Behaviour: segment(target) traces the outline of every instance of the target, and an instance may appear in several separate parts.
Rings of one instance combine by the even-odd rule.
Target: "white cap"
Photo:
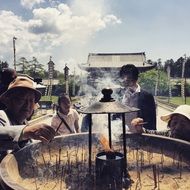
[[[179,106],[171,113],[167,115],[159,117],[162,118],[160,119],[166,122],[168,122],[171,118],[171,116],[175,114],[179,114],[184,116],[190,120],[190,105],[181,105]]]

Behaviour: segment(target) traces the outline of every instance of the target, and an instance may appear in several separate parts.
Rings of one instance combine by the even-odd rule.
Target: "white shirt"
[[[124,95],[122,100],[122,104],[126,105],[126,106],[138,108],[138,95],[141,90],[140,86],[141,85],[137,84],[137,88],[135,89],[127,88]],[[125,121],[127,126],[130,127],[131,125],[132,118],[133,119],[137,117],[137,112],[132,112],[130,113],[126,113],[125,116]]]
[[[69,126],[70,128],[73,132],[73,133],[77,132],[75,130],[75,125],[74,125],[77,120],[79,120],[79,116],[78,112],[74,109],[70,108],[69,113],[66,115],[65,115],[62,113],[58,112],[58,113],[60,116],[60,117],[64,118],[64,119]],[[71,133],[67,128],[63,122],[61,120],[57,114],[53,116],[51,124],[51,126],[56,130],[59,126],[61,122],[61,125],[58,131],[58,134],[62,135],[63,134],[69,134]]]
[[[18,144],[17,145],[18,140],[19,142],[20,136],[25,126],[26,127],[25,125],[12,125],[11,122],[6,114],[3,110],[0,110],[0,127],[4,127],[1,130],[1,135],[5,135],[13,138],[13,141],[7,142],[5,140],[5,144],[7,144],[6,148],[7,146],[8,148],[8,144],[13,144],[12,147],[13,147],[12,149],[20,148]],[[1,148],[3,148],[3,146],[5,145],[1,144]],[[15,128],[14,129],[14,130],[11,129]],[[16,141],[16,145],[15,143]]]

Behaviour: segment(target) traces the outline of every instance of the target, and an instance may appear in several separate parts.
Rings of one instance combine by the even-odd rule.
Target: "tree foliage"
[[[18,61],[16,65],[19,70],[22,72],[20,73],[26,74],[28,70],[29,66],[29,62],[28,61],[25,57],[21,57]]]
[[[5,61],[6,62],[0,61],[0,71],[4,68],[8,68],[9,66],[9,64]]]
[[[43,67],[44,67],[44,65],[39,63],[39,62],[36,57],[33,57],[31,61],[29,61],[29,71],[28,71],[30,76],[37,77],[41,77],[41,78],[45,76],[44,71],[45,71]]]
[[[181,78],[182,74],[182,65],[185,64],[185,71],[184,76],[188,78],[190,78],[190,58],[185,59],[184,57],[181,57],[175,62],[174,63],[173,59],[166,60],[165,62],[164,69],[166,73],[167,71],[167,67],[170,66],[171,70],[170,76],[174,78]]]
[[[167,68],[170,67],[170,76],[173,78],[178,78],[180,79],[182,75],[182,67],[185,62],[185,70],[184,75],[186,78],[190,78],[190,58],[181,57],[174,61],[173,59],[169,59],[164,62],[164,65],[161,61],[161,59],[156,60],[158,61],[147,60],[147,64],[148,63],[152,65],[155,65],[155,69],[140,74],[139,81],[139,82],[143,89],[144,89],[150,92],[151,92],[154,96],[156,91],[156,95],[168,95],[168,87]],[[48,77],[48,71],[44,69],[44,65],[40,63],[39,62],[36,57],[32,57],[32,59],[28,61],[25,57],[21,57],[17,62],[16,67],[17,65],[17,71],[24,74],[27,74],[34,78],[40,78],[47,79]],[[64,74],[64,70],[60,71],[56,70],[55,69],[53,75],[54,79],[59,79],[60,90],[62,90],[65,83]],[[69,86],[71,86],[72,87],[74,83],[75,85],[76,83],[76,90],[76,92],[80,85],[80,81],[81,77],[77,75],[74,79],[70,74],[69,77]],[[0,61],[0,69],[9,67],[9,65],[6,61],[4,62]],[[185,87],[190,90],[189,84]],[[79,79],[77,80],[77,78],[76,77],[79,77]],[[179,85],[175,84],[177,85],[176,89]],[[77,83],[77,85],[76,80],[78,81]],[[175,88],[174,86],[173,89]]]
[[[161,70],[160,69],[158,73],[158,70],[156,69],[154,69],[149,71],[141,73],[140,72],[139,81],[139,82],[142,88],[147,91],[153,94],[154,96],[155,92],[156,83],[158,79],[158,75],[160,75],[159,77],[158,90],[158,94],[156,95],[167,94],[168,90],[167,85],[168,85],[167,80],[168,82],[167,76],[165,72]]]
[[[25,57],[21,57],[18,61],[19,62],[15,65],[18,67],[20,73],[27,74],[32,77],[34,78],[38,77],[43,78],[45,75],[45,70],[43,69],[44,65],[39,63],[36,57],[33,57],[32,60],[28,61]]]

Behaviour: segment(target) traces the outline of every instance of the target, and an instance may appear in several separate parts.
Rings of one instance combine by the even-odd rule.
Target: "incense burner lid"
[[[112,89],[108,88],[104,88],[102,91],[103,96],[100,100],[99,102],[94,103],[88,107],[83,109],[79,110],[79,112],[87,114],[97,114],[114,113],[125,113],[136,112],[140,110],[138,108],[126,106],[117,101],[114,100],[111,96],[112,92],[113,93]]]

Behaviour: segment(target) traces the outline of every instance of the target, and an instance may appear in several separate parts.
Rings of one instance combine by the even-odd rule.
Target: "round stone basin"
[[[95,173],[95,165],[96,155],[103,150],[102,146],[99,141],[99,136],[95,133],[92,134],[92,174],[89,176],[88,153],[88,133],[76,134],[56,137],[51,143],[47,144],[38,142],[28,145],[14,154],[7,155],[3,160],[0,166],[0,172],[1,176],[7,185],[16,190],[46,190],[55,189],[53,190],[68,189],[72,190],[76,189],[80,190],[89,188],[93,190],[99,189],[96,184]],[[132,190],[139,186],[143,189],[152,189],[159,186],[162,189],[190,189],[189,175],[190,169],[190,143],[180,140],[160,136],[144,134],[140,135],[132,134],[126,134],[127,148],[127,168],[133,182],[131,188]],[[120,139],[112,143],[114,151],[123,153],[122,140]]]

